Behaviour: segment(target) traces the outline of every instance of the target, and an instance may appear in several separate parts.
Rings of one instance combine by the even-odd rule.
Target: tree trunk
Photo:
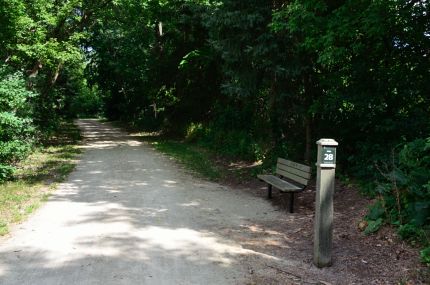
[[[310,165],[311,161],[312,143],[313,124],[313,120],[312,115],[309,111],[310,106],[311,106],[313,101],[315,88],[314,88],[311,76],[311,74],[305,74],[304,79],[305,100],[304,104],[305,104],[304,124],[305,132],[305,143],[304,162]]]
[[[308,164],[312,163],[311,162],[312,141],[312,118],[310,114],[306,114],[305,123],[305,147],[304,162]]]
[[[62,62],[61,64],[60,62],[57,66],[57,67],[52,77],[51,82],[51,87],[55,84],[60,74],[61,70],[63,66]]]

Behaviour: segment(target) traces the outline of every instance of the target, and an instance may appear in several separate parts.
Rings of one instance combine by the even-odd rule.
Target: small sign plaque
[[[321,164],[335,164],[336,162],[336,148],[334,147],[327,146],[323,146],[321,154],[322,155],[321,160]]]

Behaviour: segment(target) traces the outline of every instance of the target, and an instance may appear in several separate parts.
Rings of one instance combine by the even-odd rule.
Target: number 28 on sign
[[[336,148],[334,147],[329,147],[325,146],[322,150],[322,160],[321,158],[322,164],[335,164],[336,158]]]

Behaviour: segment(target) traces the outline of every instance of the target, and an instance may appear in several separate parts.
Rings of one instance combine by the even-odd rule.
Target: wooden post
[[[318,147],[317,170],[316,198],[315,205],[314,239],[314,264],[319,268],[330,266],[332,262],[332,257],[331,253],[332,249],[332,235],[333,229],[332,225],[333,221],[333,198],[335,182],[336,152],[337,142],[332,139],[322,139],[317,142]]]

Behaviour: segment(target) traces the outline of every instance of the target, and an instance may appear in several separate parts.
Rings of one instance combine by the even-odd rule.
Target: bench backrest
[[[276,168],[276,172],[277,174],[292,180],[296,182],[305,186],[307,185],[309,180],[311,176],[311,167],[284,159],[280,158],[278,158],[277,166]]]

